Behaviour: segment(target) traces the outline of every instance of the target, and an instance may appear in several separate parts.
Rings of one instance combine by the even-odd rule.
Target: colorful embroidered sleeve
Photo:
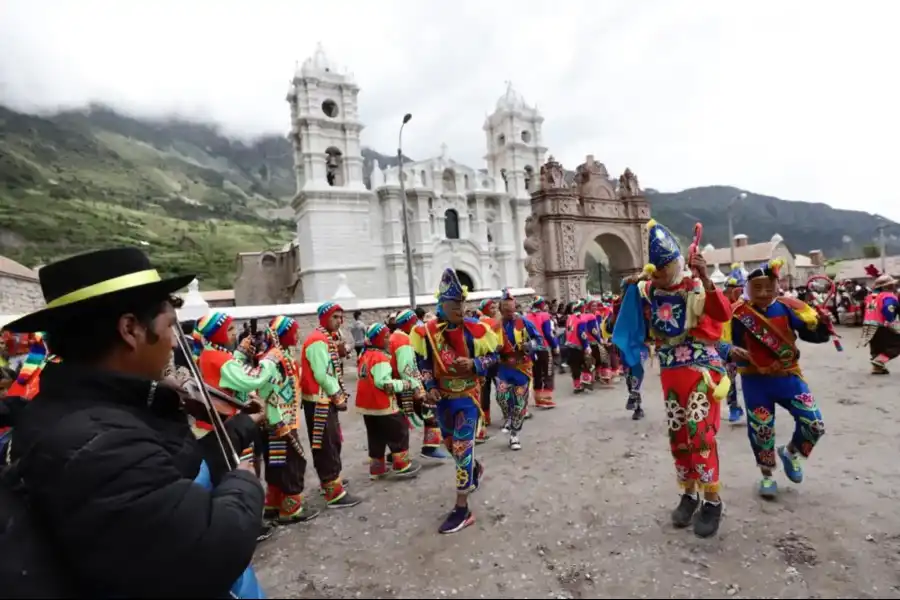
[[[500,341],[496,334],[483,322],[475,320],[466,320],[464,330],[467,341],[471,340],[473,355],[473,359],[476,375],[483,377],[487,375],[487,371],[499,361],[498,348]]]
[[[551,350],[557,350],[558,346],[558,341],[553,333],[552,320],[548,318],[542,322],[542,333],[544,338],[546,339],[550,346]]]
[[[433,349],[431,343],[425,338],[423,338],[424,346],[424,353],[419,356],[418,364],[424,387],[427,391],[437,388],[437,383],[434,376]]]
[[[373,365],[370,372],[374,385],[379,389],[390,392],[396,393],[412,389],[411,381],[405,380],[392,379],[392,368],[390,362],[380,362]],[[418,387],[418,381],[415,386]]]
[[[586,321],[582,321],[578,323],[577,328],[578,338],[584,351],[590,351],[590,341],[591,337],[589,331],[588,325]]]
[[[732,345],[725,341],[719,341],[716,345],[716,350],[719,355],[724,361],[728,362],[731,353]]]
[[[703,310],[705,314],[714,321],[721,323],[726,323],[731,319],[732,315],[731,303],[727,299],[721,290],[716,289],[713,291],[707,291],[706,293]]]
[[[251,368],[236,359],[232,359],[222,364],[220,372],[220,387],[243,394],[258,392],[261,396],[265,397],[271,392],[273,381],[277,381],[280,376],[277,365],[270,361],[261,361],[259,368]],[[242,398],[236,398],[237,402],[241,402]]]
[[[778,302],[787,314],[789,325],[797,334],[800,339],[806,342],[815,344],[828,342],[830,338],[830,331],[827,323],[819,318],[818,313],[805,302],[791,298],[779,298]]]
[[[305,354],[312,370],[315,381],[318,383],[322,391],[326,396],[331,397],[340,392],[340,385],[337,379],[333,373],[328,345],[322,341],[317,341],[310,344],[306,349]]]
[[[412,387],[419,387],[421,379],[417,362],[416,353],[411,344],[398,347],[395,354],[399,374],[402,380],[409,381]]]
[[[603,339],[601,333],[598,321],[596,317],[588,321],[588,327],[589,343],[602,343]]]

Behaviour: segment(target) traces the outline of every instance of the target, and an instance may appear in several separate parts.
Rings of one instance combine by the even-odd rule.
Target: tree
[[[863,246],[862,250],[864,258],[876,258],[880,257],[881,253],[880,246],[874,243],[870,243]]]

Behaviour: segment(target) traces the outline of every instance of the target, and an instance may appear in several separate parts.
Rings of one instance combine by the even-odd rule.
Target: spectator
[[[357,361],[360,357],[365,345],[366,324],[361,319],[362,315],[361,311],[358,310],[353,313],[353,320],[350,325],[350,331],[352,336],[357,359]]]

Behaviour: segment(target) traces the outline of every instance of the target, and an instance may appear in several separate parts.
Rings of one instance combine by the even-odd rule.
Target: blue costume
[[[808,457],[825,431],[821,413],[802,374],[798,362],[800,354],[796,344],[796,338],[812,343],[826,343],[831,338],[828,324],[820,319],[818,313],[802,301],[780,296],[764,309],[745,299],[735,303],[732,324],[732,343],[749,352],[750,362],[738,361],[747,415],[749,440],[757,463],[764,474],[758,492],[769,499],[777,494],[777,486],[771,475],[779,457],[789,479],[799,484],[803,477],[801,458]],[[788,410],[796,423],[790,445],[775,448],[775,408],[777,404]],[[776,260],[750,273],[748,286],[757,278],[777,279],[780,261]]]
[[[519,434],[525,419],[525,413],[533,375],[535,352],[542,338],[541,334],[532,322],[517,314],[511,319],[501,321],[501,339],[498,346],[499,364],[497,379],[497,400],[504,417],[504,431],[509,433],[509,448],[516,450],[520,449]],[[508,290],[504,288],[500,301],[514,301]]]

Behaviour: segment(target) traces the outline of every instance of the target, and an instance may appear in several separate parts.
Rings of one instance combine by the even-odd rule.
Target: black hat
[[[101,308],[112,307],[126,299],[163,299],[188,285],[196,277],[192,275],[163,279],[153,267],[145,253],[134,247],[123,247],[89,252],[49,264],[39,269],[38,274],[46,307],[9,323],[3,328],[13,332],[37,332],[46,330],[75,318],[79,318]]]

